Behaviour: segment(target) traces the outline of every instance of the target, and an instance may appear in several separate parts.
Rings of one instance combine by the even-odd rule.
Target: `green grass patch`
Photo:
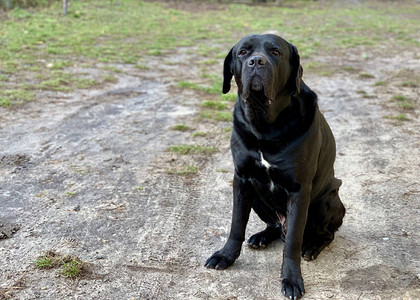
[[[147,70],[148,66],[141,63],[147,55],[159,56],[173,53],[182,47],[199,46],[191,50],[199,57],[198,61],[206,67],[223,58],[238,39],[248,33],[275,30],[282,33],[284,38],[296,45],[302,58],[315,56],[326,51],[334,51],[341,53],[361,45],[373,50],[379,45],[386,47],[419,47],[418,32],[420,25],[420,6],[403,3],[398,3],[398,9],[386,2],[377,2],[373,7],[367,0],[356,6],[351,4],[335,5],[324,5],[322,1],[300,1],[295,5],[280,7],[250,6],[239,4],[217,4],[223,9],[195,11],[168,9],[166,5],[158,2],[146,2],[135,0],[119,1],[119,5],[115,6],[113,1],[93,0],[89,1],[72,1],[67,17],[62,16],[62,1],[53,1],[50,7],[38,7],[30,10],[16,9],[3,13],[0,22],[0,78],[1,83],[8,81],[3,77],[13,74],[18,78],[33,78],[36,82],[30,84],[39,89],[68,92],[74,89],[93,87],[101,78],[79,79],[80,75],[56,75],[54,71],[62,71],[73,65],[80,66],[88,61],[91,66],[97,63],[124,63],[132,64],[143,70]],[[202,84],[184,82],[185,87],[199,90],[211,94],[221,94],[221,76],[216,80],[212,77]],[[14,105],[14,101],[3,97],[0,105]],[[39,73],[43,78],[36,78]]]
[[[169,147],[169,151],[185,155],[194,154],[212,154],[216,152],[218,150],[214,147],[210,147],[197,145],[192,145],[180,144],[182,145],[177,145]]]
[[[9,106],[13,104],[22,104],[26,102],[31,101],[35,98],[35,96],[32,92],[24,90],[25,89],[15,89],[13,90],[0,90],[0,106]]]
[[[188,81],[182,81],[178,82],[178,87],[185,88],[202,91],[203,92],[210,94],[220,94],[221,92],[221,86],[222,86],[220,82],[214,82],[210,85],[212,86],[207,86],[190,82]]]
[[[204,110],[200,112],[200,116],[201,118],[214,120],[221,121],[225,121],[230,122],[234,119],[233,118],[232,112],[228,111],[216,111],[208,110]]]
[[[227,104],[223,102],[220,101],[210,100],[202,103],[202,106],[208,108],[216,109],[217,110],[223,110],[227,108]]]
[[[99,84],[95,79],[89,79],[80,77],[80,74],[75,74],[58,71],[52,71],[52,78],[48,80],[43,81],[39,84],[38,88],[42,90],[47,90],[67,92],[74,90],[75,88],[82,89],[87,89]]]
[[[227,93],[229,94],[223,94],[221,95],[221,99],[225,101],[229,101],[233,102],[237,100],[237,94],[231,93]]]

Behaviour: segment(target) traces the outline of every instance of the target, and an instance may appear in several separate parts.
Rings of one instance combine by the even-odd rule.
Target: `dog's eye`
[[[281,56],[281,52],[277,50],[273,50],[272,53],[274,56]]]
[[[248,53],[247,52],[246,50],[240,50],[240,51],[238,56],[242,56]]]

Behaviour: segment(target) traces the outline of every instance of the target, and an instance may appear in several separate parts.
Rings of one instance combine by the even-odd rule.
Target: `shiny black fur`
[[[312,260],[333,240],[335,231],[341,226],[345,211],[338,194],[341,181],[335,178],[333,166],[336,152],[334,138],[326,121],[318,108],[316,94],[303,82],[299,56],[296,47],[276,35],[251,35],[245,37],[234,46],[225,59],[223,93],[230,91],[230,81],[234,75],[238,88],[238,98],[235,106],[231,147],[235,170],[233,185],[233,212],[230,235],[224,247],[212,255],[206,262],[205,267],[223,270],[233,263],[240,254],[251,207],[267,225],[267,229],[250,237],[247,244],[252,248],[263,248],[276,239],[282,239],[285,243],[283,253],[282,278],[282,291],[286,297],[294,299],[300,298],[304,292],[304,288],[300,265],[301,259]]]

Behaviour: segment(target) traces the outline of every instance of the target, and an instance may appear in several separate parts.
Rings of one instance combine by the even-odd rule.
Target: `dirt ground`
[[[229,122],[204,121],[197,116],[203,96],[198,92],[176,87],[177,81],[194,79],[201,72],[192,49],[179,49],[172,54],[148,59],[148,72],[126,65],[117,65],[125,72],[117,75],[118,83],[95,89],[69,93],[45,92],[38,94],[38,100],[16,108],[0,108],[0,299],[282,299],[280,271],[283,244],[278,241],[264,250],[252,250],[244,246],[241,255],[232,267],[224,271],[209,270],[203,267],[206,258],[223,245],[227,237],[231,218],[231,187],[233,168],[229,146]],[[347,214],[334,242],[313,262],[301,262],[306,291],[305,299],[420,299],[420,209],[419,170],[420,122],[418,115],[419,86],[401,87],[402,76],[420,77],[420,58],[414,49],[390,56],[360,48],[339,57],[316,57],[319,62],[334,62],[335,70],[350,66],[359,72],[335,72],[327,77],[304,70],[304,80],[319,96],[319,104],[335,135],[337,144],[336,176],[342,180],[341,197],[347,209]],[[76,279],[63,278],[58,269],[40,270],[32,262],[45,251],[76,255],[86,263],[86,274]],[[393,121],[383,116],[395,114],[396,107],[389,101],[396,94],[402,94],[418,103],[416,108],[408,112],[409,121]],[[166,150],[175,144],[196,144],[214,146],[219,150],[213,155],[196,154],[183,156]],[[198,174],[184,176],[168,174],[167,170],[192,163],[199,166]],[[253,213],[247,229],[247,237],[265,226]],[[186,123],[193,129],[185,132],[171,130],[172,125]],[[204,136],[192,137],[195,131],[206,132]],[[386,85],[373,85],[380,79],[386,81]],[[221,74],[222,62],[213,69]],[[364,72],[374,77],[360,76]]]

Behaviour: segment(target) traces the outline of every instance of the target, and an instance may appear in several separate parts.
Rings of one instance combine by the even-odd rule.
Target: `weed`
[[[386,84],[386,82],[384,81],[378,81],[374,83],[374,86],[382,86]]]
[[[51,257],[45,255],[40,257],[34,262],[35,266],[41,269],[46,269],[53,268],[54,266],[54,262],[53,262]]]
[[[143,191],[144,187],[140,186],[138,186],[137,185],[136,190]]]
[[[76,193],[74,192],[69,192],[65,195],[68,197],[70,197],[76,195]]]
[[[217,151],[215,147],[210,147],[195,145],[189,145],[184,144],[180,145],[170,146],[169,151],[185,155],[190,154],[211,154]]]
[[[82,261],[79,260],[81,259],[71,257],[70,259],[69,257],[69,261],[64,263],[61,271],[63,276],[67,278],[75,278],[79,276],[81,274],[82,270],[82,265],[83,267]]]

